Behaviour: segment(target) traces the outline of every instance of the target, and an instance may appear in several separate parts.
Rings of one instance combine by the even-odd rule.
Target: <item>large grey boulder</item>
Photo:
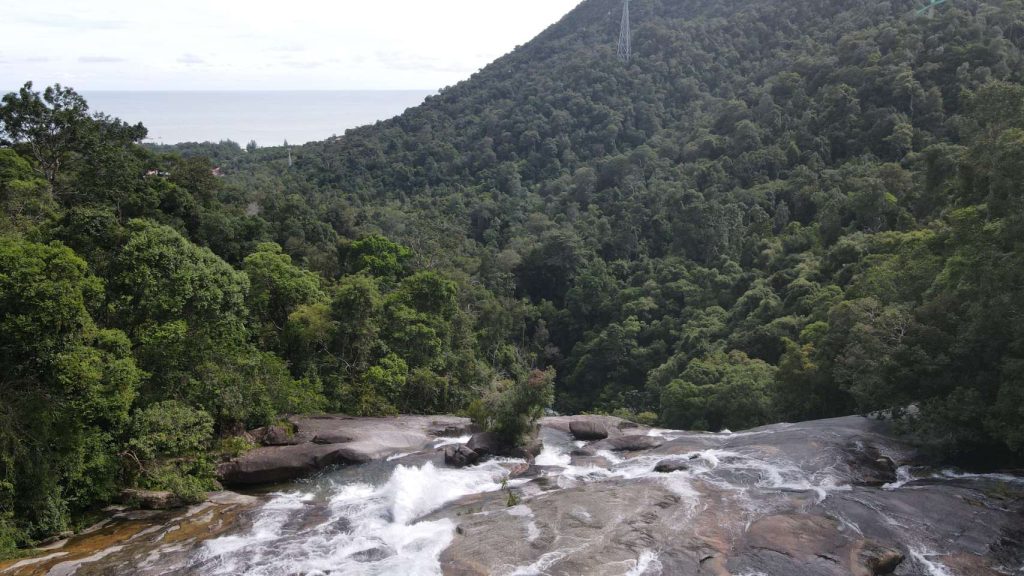
[[[573,434],[572,429],[575,423],[578,430],[583,430],[587,427],[592,427],[598,431],[602,425],[608,437],[616,436],[625,433],[639,434],[645,432],[647,428],[633,422],[613,416],[603,415],[576,415],[574,416],[552,416],[541,418],[538,422],[540,426],[561,431],[566,433]]]
[[[684,471],[690,468],[689,458],[680,458],[668,458],[660,461],[655,465],[654,470],[655,472],[664,473],[669,473],[679,471]]]
[[[609,436],[608,427],[604,422],[593,419],[578,419],[570,422],[569,427],[570,433],[578,440],[590,441],[593,440],[603,440]]]
[[[444,454],[444,458],[445,464],[454,467],[463,467],[476,464],[480,458],[479,454],[465,445],[454,445],[445,447]]]
[[[657,448],[661,446],[664,442],[660,437],[641,435],[623,435],[602,440],[589,444],[584,447],[572,452],[576,455],[592,455],[601,450],[618,451],[626,452],[646,450]]]
[[[281,482],[310,475],[332,465],[364,463],[370,461],[369,457],[358,451],[339,444],[326,445],[310,443],[296,445],[258,448],[228,462],[222,463],[217,467],[217,474],[224,485],[254,485]]]
[[[482,457],[489,456],[498,456],[520,458],[531,460],[542,450],[543,446],[538,436],[534,435],[522,446],[511,445],[492,432],[482,432],[473,435],[466,446]]]
[[[504,442],[495,434],[491,432],[481,432],[473,435],[466,446],[471,450],[482,456],[498,455],[508,449]]]
[[[344,444],[352,441],[354,439],[348,434],[337,431],[329,431],[325,432],[321,432],[314,436],[312,442],[318,444]]]
[[[402,416],[383,418],[363,418],[340,415],[319,415],[289,418],[289,423],[296,429],[292,435],[280,427],[289,444],[263,446],[219,465],[217,471],[219,479],[226,485],[250,485],[276,483],[308,476],[330,466],[345,464],[355,464],[384,459],[395,454],[413,452],[426,448],[437,439],[436,433],[454,433],[470,429],[470,419],[450,416]],[[274,426],[260,431],[265,444]]]

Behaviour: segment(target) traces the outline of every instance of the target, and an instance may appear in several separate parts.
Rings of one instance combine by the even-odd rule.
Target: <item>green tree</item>
[[[292,264],[291,256],[285,255],[279,245],[271,243],[257,245],[257,250],[245,258],[242,268],[249,279],[250,287],[246,301],[251,317],[251,325],[256,333],[257,340],[264,348],[278,349],[281,332],[285,329],[290,314],[300,306],[314,304],[326,301],[326,294],[321,290],[319,276]]]
[[[0,525],[13,515],[20,539],[41,537],[67,528],[72,515],[115,495],[120,464],[118,441],[126,426],[142,375],[131,355],[131,344],[122,332],[99,329],[87,309],[102,293],[101,281],[89,274],[86,264],[69,249],[58,244],[45,245],[0,236],[0,450],[0,497]]]
[[[343,260],[346,264],[346,269],[348,273],[354,274],[365,271],[373,276],[392,283],[408,273],[408,264],[412,254],[410,249],[378,235],[372,235],[351,243],[344,249]]]
[[[660,419],[665,425],[683,429],[694,429],[718,431],[724,428],[743,429],[765,424],[772,420],[770,393],[776,369],[763,361],[748,358],[743,352],[734,351],[729,353],[718,352],[711,355],[691,362],[677,380],[672,381],[662,393]]]
[[[93,154],[92,162],[85,163],[87,169],[100,168],[100,163],[95,161],[103,145],[120,148],[145,138],[147,131],[141,124],[130,126],[120,121],[101,114],[89,116],[86,100],[72,89],[57,84],[46,88],[41,94],[32,90],[33,84],[29,81],[19,91],[5,94],[0,105],[0,144],[13,145],[24,150],[36,163],[36,168],[53,190],[58,189],[60,178],[67,165],[76,159],[76,155]]]

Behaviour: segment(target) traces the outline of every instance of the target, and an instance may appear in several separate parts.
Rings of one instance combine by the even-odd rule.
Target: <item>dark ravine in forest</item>
[[[736,576],[849,574],[946,575],[1020,574],[1024,567],[1024,476],[1009,474],[971,474],[923,466],[917,451],[890,433],[887,423],[857,416],[795,424],[779,424],[743,432],[695,433],[638,427],[612,417],[553,417],[542,420],[543,450],[532,465],[516,459],[495,459],[466,469],[445,467],[442,447],[468,441],[468,437],[438,437],[469,421],[452,418],[404,417],[377,420],[382,442],[368,464],[351,465],[249,496],[215,495],[210,501],[181,512],[121,513],[117,518],[38,557],[5,564],[0,573],[16,575],[297,574],[482,574],[732,575]],[[318,433],[367,440],[375,431],[372,420],[321,418]],[[576,441],[568,430],[574,421],[607,425],[614,441]],[[632,452],[607,449],[638,442],[638,436],[654,447]],[[406,443],[424,445],[410,453],[399,453],[398,430],[405,429]],[[515,494],[519,504],[509,507],[508,490]]]

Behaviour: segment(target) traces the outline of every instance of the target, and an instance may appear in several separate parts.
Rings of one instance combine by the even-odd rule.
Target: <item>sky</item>
[[[166,3],[141,0],[49,0],[44,2],[0,0],[0,91],[14,89],[31,79],[37,88],[58,82],[81,91],[114,90],[435,90],[460,81],[518,45],[524,44],[572,9],[581,0],[367,0],[175,0]]]

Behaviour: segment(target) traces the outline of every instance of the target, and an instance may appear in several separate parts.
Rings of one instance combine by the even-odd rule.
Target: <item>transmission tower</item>
[[[916,15],[920,16],[923,15],[927,15],[928,18],[932,18],[934,15],[935,8],[945,3],[947,0],[926,0],[930,3],[916,11]]]
[[[620,35],[618,43],[618,58],[624,62],[628,62],[631,58],[631,32],[630,27],[629,4],[630,0],[624,0],[622,19],[621,22]]]

